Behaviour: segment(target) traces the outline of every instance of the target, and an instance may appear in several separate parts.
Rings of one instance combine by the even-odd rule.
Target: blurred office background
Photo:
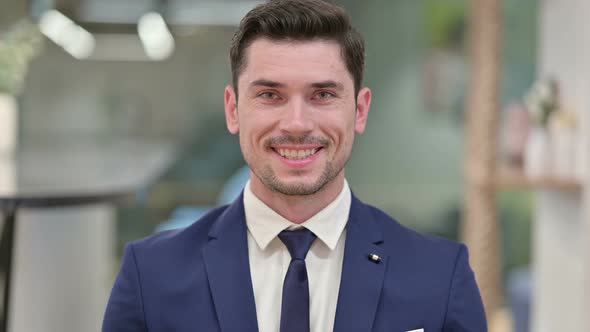
[[[226,132],[223,111],[223,89],[230,81],[228,46],[240,17],[258,2],[254,1],[154,0],[3,0],[0,6],[0,36],[12,36],[21,28],[35,45],[22,89],[3,92],[16,97],[18,138],[15,150],[52,151],[68,154],[86,146],[101,146],[133,160],[137,145],[147,143],[159,153],[155,165],[146,170],[137,165],[137,172],[149,172],[130,187],[135,198],[122,204],[99,203],[106,209],[92,217],[96,219],[92,231],[73,226],[87,221],[77,212],[94,206],[23,211],[16,230],[35,234],[24,239],[17,237],[11,325],[14,331],[42,330],[47,331],[98,331],[108,293],[119,267],[122,248],[126,242],[146,236],[164,228],[178,226],[197,217],[201,212],[226,200],[240,187],[244,165],[236,138]],[[424,232],[459,240],[463,217],[465,180],[466,112],[465,102],[470,84],[467,44],[469,0],[434,0],[412,1],[374,0],[366,1],[338,0],[350,13],[367,42],[367,66],[365,84],[372,88],[374,97],[366,134],[358,138],[346,173],[354,193],[366,201],[384,210],[404,224]],[[530,273],[535,188],[526,184],[499,191],[497,205],[501,244],[502,313],[492,317],[495,330],[525,332],[532,281]],[[510,115],[538,76],[539,4],[537,0],[503,0],[503,17],[500,112],[501,127],[514,127]],[[62,254],[108,258],[107,263],[97,261],[102,278],[86,283],[84,272],[73,282],[79,289],[67,289],[68,283],[45,280],[70,275],[68,260],[57,257]],[[83,287],[97,287],[94,302],[80,299],[70,293],[84,292]],[[69,164],[59,165],[81,182],[85,181],[84,169]],[[37,298],[18,287],[54,287]],[[508,163],[522,165],[521,155],[511,158],[503,147],[498,156]],[[0,88],[3,78],[3,42],[0,38]],[[44,243],[38,251],[27,251],[24,243]],[[67,213],[74,213],[67,225],[58,222]],[[44,165],[36,165],[31,172],[44,173]],[[26,255],[43,255],[42,251],[56,253],[32,259]],[[52,232],[52,222],[58,223],[59,236]],[[77,308],[63,313],[55,307]],[[500,146],[507,134],[498,133]],[[110,176],[110,167],[99,176]],[[92,249],[83,248],[95,239]],[[91,161],[100,168],[101,159]],[[85,240],[71,240],[82,235]],[[31,315],[42,310],[47,314]],[[75,262],[87,260],[78,256]]]

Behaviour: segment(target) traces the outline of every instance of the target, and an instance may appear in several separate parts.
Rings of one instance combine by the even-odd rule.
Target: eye
[[[260,93],[259,92],[258,96],[264,99],[273,100],[279,99],[279,95],[274,92],[270,91],[265,91]]]
[[[327,100],[335,97],[337,96],[333,93],[328,91],[319,91],[314,95],[313,99],[320,100]]]

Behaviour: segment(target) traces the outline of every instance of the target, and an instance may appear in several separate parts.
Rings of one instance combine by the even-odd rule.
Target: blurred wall
[[[0,31],[7,29],[10,25],[20,18],[25,17],[27,13],[28,8],[25,1],[19,0],[2,0],[0,7]]]
[[[189,35],[177,38],[177,49],[171,58],[161,62],[91,61],[76,60],[48,41],[45,53],[34,62],[27,82],[27,88],[21,99],[23,139],[40,136],[93,135],[99,137],[104,136],[161,137],[177,139],[185,139],[191,136],[205,112],[218,112],[221,120],[223,116],[223,89],[229,78],[226,46],[233,32],[232,28],[196,28]]]
[[[460,123],[454,122],[451,117],[441,118],[425,110],[421,92],[423,63],[426,56],[426,42],[424,38],[424,1],[380,1],[374,0],[370,6],[365,3],[355,3],[351,6],[353,17],[366,38],[367,48],[367,69],[365,82],[373,91],[373,100],[367,131],[357,142],[348,173],[353,189],[357,195],[389,212],[403,223],[433,230],[449,225],[440,225],[441,218],[460,203],[462,177],[461,170],[463,130]]]

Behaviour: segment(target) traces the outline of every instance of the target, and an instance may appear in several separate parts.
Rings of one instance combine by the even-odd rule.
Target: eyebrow
[[[284,87],[285,85],[281,83],[265,79],[259,79],[250,83],[250,86],[260,86],[264,87],[277,88]]]
[[[315,82],[310,84],[311,87],[319,89],[326,88],[332,88],[340,90],[344,89],[342,84],[332,80],[327,80],[325,81]],[[250,86],[254,87],[258,86],[274,88],[280,88],[285,87],[285,84],[278,82],[265,79],[259,79],[250,83]]]
[[[331,80],[327,80],[327,81],[316,82],[311,84],[311,87],[316,88],[322,89],[323,88],[332,88],[341,90],[343,89],[343,85],[342,84]]]

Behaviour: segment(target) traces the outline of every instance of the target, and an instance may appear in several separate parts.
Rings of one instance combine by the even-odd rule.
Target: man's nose
[[[292,134],[297,134],[308,133],[313,130],[314,123],[312,119],[312,110],[302,99],[291,99],[283,111],[283,115],[280,124],[280,130]]]

